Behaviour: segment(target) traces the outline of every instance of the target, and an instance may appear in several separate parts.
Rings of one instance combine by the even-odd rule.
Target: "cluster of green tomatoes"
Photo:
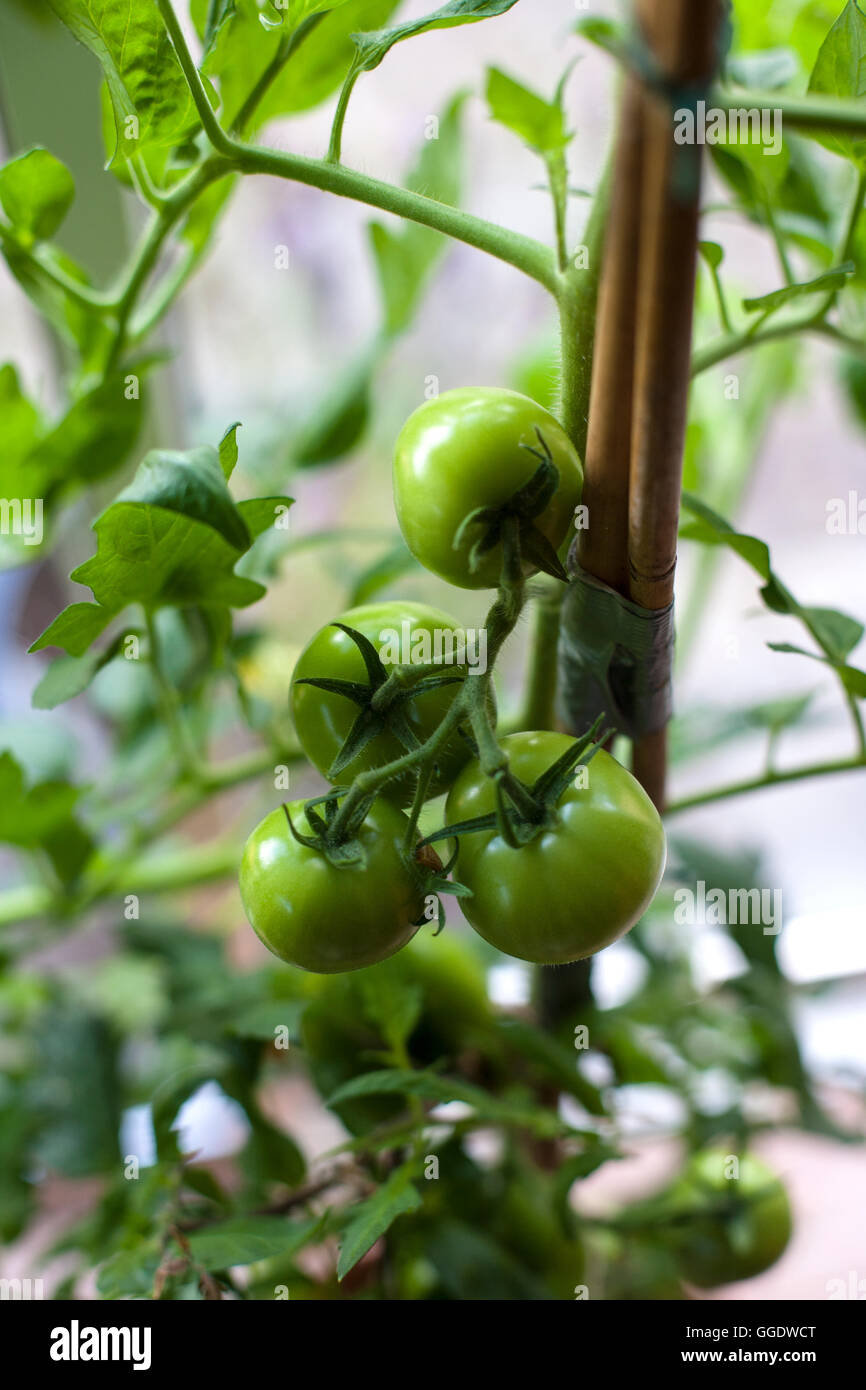
[[[290,698],[297,735],[305,755],[333,786],[329,794],[273,810],[248,838],[240,872],[241,895],[249,921],[265,945],[283,961],[322,974],[353,970],[382,961],[406,945],[423,922],[437,919],[439,891],[455,891],[466,918],[489,943],[515,957],[547,965],[587,957],[620,937],[638,920],[656,891],[664,867],[665,843],[659,815],[637,781],[603,749],[545,729],[497,737],[489,673],[453,663],[388,661],[381,634],[397,632],[409,651],[441,650],[443,634],[461,634],[455,619],[427,605],[394,601],[353,608],[313,637],[296,664]],[[457,587],[499,590],[487,621],[492,646],[516,619],[513,594],[539,569],[565,578],[560,558],[582,490],[582,463],[561,424],[535,402],[512,391],[480,388],[453,390],[423,404],[405,424],[396,443],[394,493],[399,524],[410,551],[429,570]],[[416,827],[422,803],[447,791],[444,830],[422,841]],[[429,841],[434,838],[458,845],[445,867]]]

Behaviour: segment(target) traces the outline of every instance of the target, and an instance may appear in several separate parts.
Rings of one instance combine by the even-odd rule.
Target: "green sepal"
[[[376,649],[366,636],[357,630],[338,621],[330,625],[336,627],[345,633],[355,643],[364,661],[371,687],[376,689],[387,680],[387,672]]]
[[[604,718],[601,714],[586,733],[538,778],[531,788],[531,794],[545,806],[551,806],[557,803],[571,780],[575,767],[579,764],[587,764],[610,735],[611,731],[606,729],[599,733]]]

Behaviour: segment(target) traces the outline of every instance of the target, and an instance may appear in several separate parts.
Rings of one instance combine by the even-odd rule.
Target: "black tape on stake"
[[[577,566],[564,600],[560,644],[563,713],[568,726],[578,732],[586,730],[601,713],[618,732],[635,739],[663,728],[672,716],[671,666],[674,640],[673,603],[661,610],[644,609]]]

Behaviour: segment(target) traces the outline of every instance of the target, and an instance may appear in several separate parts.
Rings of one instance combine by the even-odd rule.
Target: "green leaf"
[[[774,311],[793,300],[801,297],[819,293],[827,293],[844,287],[849,277],[853,275],[856,268],[853,260],[847,262],[808,281],[784,286],[763,296],[744,299],[742,302],[744,310],[766,314]]]
[[[857,620],[837,610],[807,606],[800,611],[823,648],[829,654],[844,659],[859,643],[864,633],[864,625]]]
[[[48,0],[57,15],[77,39],[95,55],[101,64],[111,97],[115,123],[116,146],[109,163],[114,164],[119,158],[130,158],[152,145],[178,144],[199,126],[192,98],[160,14],[154,0]]]
[[[373,1095],[415,1095],[438,1104],[460,1101],[472,1108],[480,1118],[494,1124],[512,1125],[549,1138],[569,1132],[569,1127],[552,1112],[530,1103],[493,1096],[479,1087],[448,1077],[441,1077],[429,1071],[403,1071],[394,1069],[365,1073],[343,1084],[327,1099],[330,1108],[342,1105],[345,1101]]]
[[[24,848],[35,848],[53,834],[68,827],[72,821],[72,813],[80,795],[80,788],[63,781],[45,781],[26,788],[23,773],[12,753],[5,751],[0,754],[0,841]]]
[[[69,655],[58,658],[50,664],[31,696],[33,709],[50,710],[82,693],[105,666],[118,655],[127,635],[122,632],[104,651],[90,651],[80,656]]]
[[[245,1216],[226,1221],[207,1229],[192,1233],[188,1238],[191,1254],[196,1263],[212,1271],[277,1257],[288,1257],[319,1238],[323,1229],[325,1217],[316,1217],[306,1220],[293,1220],[264,1216]]]
[[[401,541],[372,564],[364,569],[356,579],[346,607],[354,607],[367,603],[374,596],[414,567],[417,563],[405,543]]]
[[[398,231],[375,221],[368,227],[383,300],[384,332],[386,338],[393,338],[408,327],[418,306],[428,276],[447,243],[440,233],[414,224],[407,224]],[[410,190],[452,205],[457,204],[460,189],[459,170],[460,117],[465,96],[461,93],[453,98],[439,120],[437,138],[426,141],[415,167],[405,183]]]
[[[67,487],[72,483],[91,483],[115,471],[125,461],[135,444],[142,424],[142,407],[139,392],[129,395],[127,373],[117,372],[79,396],[46,436],[35,445],[27,460],[27,468],[33,470],[44,490]]]
[[[356,71],[371,71],[379,65],[393,46],[399,42],[432,30],[448,28],[502,15],[514,6],[517,0],[450,0],[450,2],[428,15],[414,20],[408,20],[390,29],[373,32],[355,34],[356,60],[355,65]]]
[[[393,1052],[398,1053],[404,1048],[420,1018],[423,1006],[423,992],[420,987],[407,984],[405,980],[380,972],[373,972],[362,977],[360,982],[365,1014],[369,1021],[377,1027]]]
[[[827,35],[819,51],[808,85],[808,92],[848,100],[866,97],[866,17],[854,0],[849,0]],[[862,164],[866,154],[866,141],[849,136],[829,135],[811,131],[812,137],[833,152]]]
[[[83,602],[69,604],[29,648],[30,653],[51,646],[60,647],[73,657],[78,657],[84,654],[96,638],[100,635],[111,620],[112,614],[98,604]]]
[[[699,251],[702,257],[709,266],[714,269],[718,269],[722,263],[724,256],[724,250],[718,243],[710,241],[700,241],[698,244]]]
[[[232,1020],[229,1026],[231,1031],[238,1036],[255,1038],[273,1043],[278,1029],[287,1028],[292,1040],[298,1041],[300,1020],[308,1001],[304,1000],[266,1000],[244,1008],[238,1016]]]
[[[229,493],[220,460],[211,448],[205,446],[184,453],[156,450],[147,454],[138,469],[133,483],[120,494],[112,505],[138,503],[177,514],[185,518],[202,522],[218,533],[228,544],[240,552],[249,548],[251,538],[246,525]]]
[[[141,1299],[151,1297],[156,1272],[161,1260],[160,1246],[156,1239],[149,1239],[128,1250],[122,1250],[111,1256],[101,1267],[96,1282],[98,1292],[105,1299],[112,1300],[124,1298]]]
[[[682,506],[696,518],[695,522],[687,523],[681,528],[681,535],[686,538],[696,540],[706,544],[724,544],[741,556],[766,582],[771,578],[769,547],[757,538],[737,533],[732,526],[702,501],[688,492],[683,492]]]
[[[787,643],[767,643],[771,650],[781,653],[802,655],[827,665],[837,672],[847,691],[858,699],[866,699],[866,672],[837,659],[809,651],[801,647]]]
[[[350,0],[334,11],[327,14],[304,39],[261,103],[256,120],[257,125],[275,116],[306,111],[326,100],[342,83],[353,62],[355,48],[352,36],[356,33],[378,28],[386,23],[398,6],[400,0]]]
[[[74,198],[75,190],[74,180],[64,164],[42,147],[36,147],[12,160],[0,169],[0,204],[16,230],[28,240],[39,241],[52,237],[62,222]]]
[[[509,129],[540,155],[547,156],[562,153],[571,138],[566,130],[564,112],[559,101],[548,102],[498,68],[488,68],[486,97],[492,118]]]
[[[236,422],[228,428],[220,442],[218,449],[218,453],[221,470],[226,481],[230,480],[238,459],[238,449],[236,436],[238,428],[240,428],[240,422]]]
[[[388,1230],[399,1216],[415,1210],[421,1205],[421,1199],[411,1181],[412,1167],[407,1163],[394,1171],[373,1196],[358,1206],[343,1234],[337,1268],[337,1276],[340,1281]]]
[[[291,461],[300,468],[313,467],[339,461],[355,448],[366,433],[370,415],[370,396],[374,371],[378,363],[378,353],[367,352],[340,377],[325,398],[317,402],[308,419],[291,446]]]

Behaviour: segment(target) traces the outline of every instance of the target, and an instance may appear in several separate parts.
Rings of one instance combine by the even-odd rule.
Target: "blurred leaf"
[[[405,1164],[395,1170],[373,1196],[353,1209],[353,1215],[343,1234],[337,1268],[338,1279],[342,1279],[387,1231],[399,1216],[415,1210],[421,1205],[421,1199],[411,1181],[413,1165]]]
[[[490,67],[487,74],[486,97],[492,118],[509,129],[540,155],[545,156],[563,152],[570,138],[566,130],[564,112],[559,101],[548,102],[498,68]]]
[[[866,699],[866,671],[852,666],[842,661],[810,651],[790,643],[767,643],[771,650],[781,653],[798,654],[823,663],[836,671],[849,693],[859,699]]]
[[[175,144],[198,127],[198,118],[183,74],[156,4],[151,0],[80,0],[48,0],[57,15],[77,39],[99,59],[111,96],[115,121],[117,145],[110,163],[122,157],[129,158],[150,145]]]
[[[729,55],[725,63],[726,77],[742,86],[770,91],[785,87],[797,77],[800,65],[796,55],[788,48],[778,47],[756,52]]]
[[[365,1015],[379,1030],[392,1051],[398,1055],[403,1051],[421,1015],[423,1003],[423,994],[420,987],[407,985],[404,981],[383,972],[372,972],[362,977],[361,986]]]
[[[425,1241],[425,1256],[435,1267],[447,1296],[454,1301],[538,1301],[550,1299],[551,1295],[546,1285],[528,1270],[501,1244],[484,1231],[465,1221],[446,1219],[433,1226]]]
[[[305,38],[263,99],[256,118],[257,125],[274,116],[301,112],[313,108],[328,98],[341,84],[351,66],[355,51],[352,35],[384,25],[397,8],[400,0],[351,0],[327,14]]]
[[[42,440],[35,445],[27,460],[27,469],[33,469],[42,489],[67,486],[71,482],[92,482],[113,472],[124,462],[136,442],[142,424],[142,404],[139,392],[128,394],[128,372],[115,372],[74,400],[67,411]]]
[[[230,1030],[239,1037],[255,1038],[273,1043],[278,1030],[285,1028],[294,1042],[298,1039],[300,1019],[307,1004],[307,1000],[281,1000],[275,999],[258,1002],[245,1008],[229,1024]]]
[[[75,192],[74,180],[64,164],[42,147],[35,147],[10,161],[0,169],[0,204],[17,232],[29,240],[37,241],[51,238],[62,222],[74,198]]]
[[[238,460],[237,430],[240,426],[240,422],[236,422],[227,429],[221,440],[218,449],[219,460],[221,469],[227,483],[230,479]]]
[[[377,362],[377,354],[368,353],[337,378],[334,388],[324,399],[318,401],[306,424],[291,445],[291,457],[294,464],[303,468],[339,461],[352,451],[365,435],[369,422],[372,379]]]
[[[193,1259],[199,1264],[212,1271],[234,1266],[247,1265],[260,1260],[291,1255],[320,1238],[324,1222],[324,1217],[315,1217],[308,1220],[295,1220],[265,1216],[247,1216],[230,1219],[208,1229],[190,1233],[188,1240]]]
[[[121,632],[104,650],[98,651],[91,650],[80,656],[67,655],[55,659],[48,667],[32,693],[32,705],[34,709],[49,710],[79,695],[88,688],[98,673],[119,654],[129,634]]]
[[[40,1129],[35,1158],[47,1168],[72,1178],[115,1170],[120,1162],[118,1140],[120,1121],[120,1096],[117,1066],[117,1044],[106,1025],[100,1020],[67,1006],[54,1007],[37,1031],[38,1069],[32,1088],[33,1101],[40,1116]]]
[[[854,261],[848,261],[832,270],[828,271],[809,281],[785,286],[762,296],[743,299],[743,308],[749,312],[760,312],[766,314],[774,311],[795,299],[817,293],[826,293],[843,288],[855,269]]]
[[[405,543],[401,541],[372,564],[363,570],[356,580],[347,603],[347,607],[354,607],[369,602],[371,598],[400,578],[417,563]]]
[[[73,657],[83,655],[95,639],[100,635],[111,620],[111,614],[96,603],[78,602],[66,607],[28,650],[34,652],[49,646],[60,647]]]
[[[866,96],[866,17],[854,0],[849,0],[828,33],[821,47],[809,80],[808,92],[843,99],[858,99]],[[866,155],[866,141],[849,136],[823,134],[817,131],[809,133],[828,149],[844,157],[861,163]]]
[[[439,1104],[459,1101],[471,1107],[481,1119],[496,1123],[526,1128],[545,1137],[567,1132],[568,1128],[555,1114],[543,1107],[493,1096],[479,1087],[429,1072],[386,1070],[364,1073],[341,1086],[328,1098],[329,1109],[343,1104],[346,1100],[375,1095],[416,1095]]]
[[[376,221],[368,226],[383,299],[385,337],[394,337],[408,326],[417,308],[426,279],[446,244],[441,233],[409,222],[396,231]],[[407,189],[455,206],[459,198],[459,158],[460,116],[465,96],[461,93],[453,98],[439,120],[437,137],[426,142],[415,167],[406,181]]]
[[[97,1290],[104,1299],[112,1300],[124,1298],[143,1299],[151,1297],[155,1276],[161,1260],[160,1246],[156,1239],[148,1239],[127,1250],[122,1250],[111,1256],[102,1266],[97,1277]]]
[[[546,1076],[555,1081],[558,1087],[576,1098],[592,1115],[603,1115],[607,1113],[600,1091],[579,1073],[577,1066],[580,1054],[532,1025],[520,1020],[510,1019],[499,1024],[507,1042],[518,1050],[526,1058],[541,1068]]]

